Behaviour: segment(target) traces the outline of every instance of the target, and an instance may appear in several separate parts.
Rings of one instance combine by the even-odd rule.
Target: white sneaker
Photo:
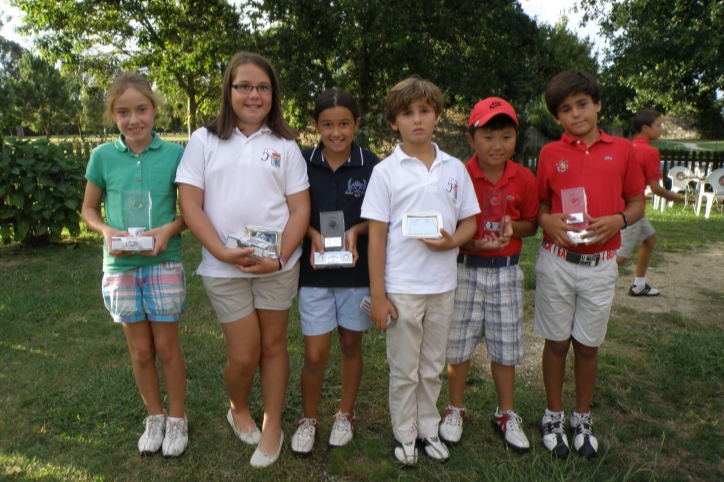
[[[138,449],[141,455],[152,455],[159,451],[163,442],[164,438],[166,423],[166,417],[165,413],[155,415],[150,415],[144,420],[145,430],[138,442]]]
[[[528,451],[530,446],[529,442],[524,432],[521,428],[522,420],[514,411],[507,411],[503,414],[497,408],[492,421],[492,426],[502,437],[507,446],[515,450],[523,452]]]
[[[396,459],[400,462],[405,465],[411,466],[416,464],[418,459],[418,451],[414,441],[411,442],[403,444],[398,443],[398,446],[396,447],[394,452]]]
[[[597,455],[598,447],[598,441],[594,434],[590,413],[579,414],[574,411],[570,419],[570,426],[575,432],[573,443],[573,450],[580,455],[591,459]]]
[[[298,428],[291,440],[291,448],[292,452],[298,455],[307,455],[311,453],[315,442],[316,433],[318,429],[318,420],[311,418],[302,418],[299,422]]]
[[[354,413],[350,415],[349,413],[337,413],[335,416],[335,421],[330,435],[329,444],[330,446],[337,447],[343,446],[352,440],[354,435],[356,420]]]
[[[429,437],[422,439],[425,446],[425,451],[428,457],[436,461],[441,462],[446,462],[450,457],[449,451],[443,442],[437,437]]]
[[[183,418],[171,417],[167,417],[165,436],[162,445],[162,453],[165,458],[177,457],[183,454],[188,444],[188,422],[185,414]]]
[[[442,419],[439,426],[439,435],[442,440],[449,443],[454,444],[459,442],[462,435],[464,418],[466,413],[464,408],[459,408],[451,406],[448,406]]]
[[[564,458],[568,456],[569,452],[569,447],[567,438],[565,434],[564,419],[564,414],[562,412],[551,415],[543,415],[540,425],[544,447],[558,458]]]

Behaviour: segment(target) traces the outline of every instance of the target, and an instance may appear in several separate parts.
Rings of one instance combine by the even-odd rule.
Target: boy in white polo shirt
[[[411,465],[417,462],[416,438],[424,441],[426,454],[435,460],[446,461],[450,453],[437,436],[440,419],[436,403],[441,388],[440,373],[444,369],[447,340],[451,321],[456,283],[456,249],[471,238],[476,230],[476,214],[480,211],[472,183],[463,163],[439,150],[431,138],[444,104],[442,92],[431,82],[412,76],[393,87],[387,96],[387,118],[392,129],[400,133],[402,140],[391,155],[374,168],[362,208],[362,217],[369,219],[369,262],[372,320],[379,329],[387,330],[387,356],[390,367],[389,403],[394,435],[398,443],[394,454],[402,464]],[[440,213],[442,221],[439,239],[417,238],[403,235],[403,218],[406,213]],[[388,314],[394,322],[387,325]]]

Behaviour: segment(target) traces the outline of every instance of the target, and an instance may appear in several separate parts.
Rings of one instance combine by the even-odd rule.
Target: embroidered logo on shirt
[[[507,197],[507,200],[511,201],[515,199],[514,196],[509,194]]]
[[[344,195],[351,195],[357,198],[363,195],[366,189],[367,184],[366,180],[358,181],[353,182],[350,178],[348,181],[348,187]]]
[[[556,170],[560,173],[562,173],[568,170],[569,166],[569,164],[567,160],[561,159],[556,164]]]
[[[270,164],[274,167],[280,167],[281,161],[281,154],[280,154],[272,148],[266,148],[263,152],[261,159],[262,162],[267,162],[265,161],[270,160]]]
[[[604,159],[605,161],[609,161],[613,160],[613,157],[609,156],[605,156]]]
[[[452,193],[453,200],[457,200],[458,190],[458,183],[456,179],[451,177],[449,179],[446,191],[450,193]]]

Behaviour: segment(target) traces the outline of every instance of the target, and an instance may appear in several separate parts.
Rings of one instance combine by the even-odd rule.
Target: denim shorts
[[[298,306],[299,307],[303,336],[316,336],[331,332],[335,327],[340,326],[352,331],[364,331],[371,327],[371,319],[360,307],[364,296],[369,296],[370,292],[369,287],[357,288],[340,288],[300,287]]]
[[[184,269],[182,263],[175,261],[167,261],[157,265],[118,272],[104,273],[102,284],[102,291],[104,302],[114,321],[132,323],[146,320],[156,322],[177,322],[185,309],[186,303],[186,286]]]

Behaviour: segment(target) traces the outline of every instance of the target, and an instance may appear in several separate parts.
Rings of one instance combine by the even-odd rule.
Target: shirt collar
[[[478,160],[477,154],[474,154],[468,162],[469,166],[469,171],[472,179],[483,179],[489,183],[495,185],[500,184],[502,180],[504,185],[509,179],[515,176],[515,171],[512,165],[510,165],[514,162],[510,160],[506,160],[505,167],[503,174],[498,182],[499,183],[494,184],[483,174],[480,168]]]
[[[610,136],[603,131],[602,129],[598,129],[599,137],[592,145],[587,147],[591,147],[599,142],[609,144],[613,142],[612,136]],[[564,143],[572,145],[576,145],[581,139],[576,137],[571,136],[566,132],[564,132],[561,139]]]
[[[650,141],[647,139],[643,137],[639,136],[635,136],[632,141],[635,145],[636,144],[650,145]]]
[[[249,136],[247,136],[240,131],[238,127],[234,127],[233,135],[245,137],[247,139],[249,139],[259,135],[272,133],[271,129],[266,125],[263,125],[256,131]]]
[[[351,145],[351,156],[341,167],[345,166],[354,167],[360,167],[364,165],[364,162],[362,154],[362,148],[354,142]],[[319,166],[328,165],[322,154],[322,149],[325,145],[320,141],[318,145],[314,148],[310,157],[310,161],[311,163]]]
[[[435,150],[436,154],[435,161],[434,159],[433,164],[438,160],[445,162],[453,158],[443,151],[440,150],[438,146],[435,142],[431,142],[431,143]],[[398,143],[394,151],[393,150],[393,155],[401,162],[405,160],[412,159],[416,159],[408,155],[402,150],[402,143]]]
[[[161,147],[163,141],[157,136],[155,132],[152,132],[152,142],[141,152],[144,153],[149,150],[153,150],[157,149]],[[115,146],[119,151],[124,152],[132,152],[125,142],[123,134],[119,134],[119,136],[115,142]]]

